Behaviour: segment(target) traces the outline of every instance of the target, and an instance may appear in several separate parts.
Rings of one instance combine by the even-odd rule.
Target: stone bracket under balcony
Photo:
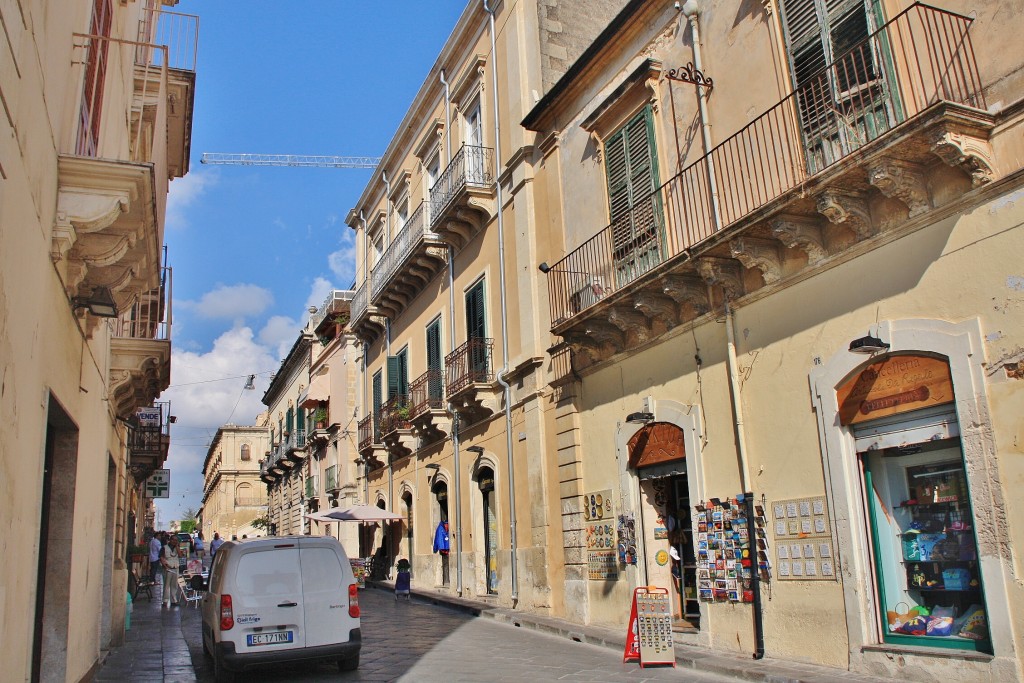
[[[139,293],[158,287],[161,236],[154,194],[153,170],[151,165],[74,156],[62,155],[58,159],[58,191],[57,208],[51,243],[51,258],[63,267],[66,292],[69,297],[88,295],[97,286],[109,287],[120,309],[126,308]]]
[[[721,311],[725,303],[762,295],[887,242],[897,235],[927,226],[954,210],[960,198],[993,180],[995,167],[988,136],[995,124],[991,114],[946,102],[861,147],[857,153],[841,159],[797,188],[780,196],[609,293],[607,285],[587,301],[585,310],[557,322],[552,329],[573,349],[575,367],[582,369],[653,341],[675,327]]]
[[[472,383],[447,398],[452,405],[453,409],[457,412],[462,423],[470,424],[498,412],[501,408],[503,391],[497,382],[491,383]]]
[[[493,150],[484,147],[464,145],[454,156],[448,166],[441,174],[431,190],[430,197],[431,208],[430,225],[432,230],[443,241],[459,250],[481,229],[497,215],[497,209]]]
[[[357,318],[353,318],[350,324],[350,329],[355,336],[367,343],[371,343],[381,335],[386,330],[386,317],[380,314],[379,308],[370,304],[364,314]]]
[[[386,433],[382,433],[382,439],[385,449],[392,459],[396,459],[410,455],[413,452],[418,448],[417,438],[413,430],[410,426],[409,428],[398,428]]]
[[[137,408],[150,405],[170,383],[170,370],[171,342],[167,340],[144,339],[113,337],[111,341],[111,362],[109,377],[108,395],[117,416],[127,419]]]
[[[446,410],[440,409],[427,409],[422,412],[410,417],[413,434],[420,439],[422,443],[430,443],[448,437],[452,431],[452,418]]]
[[[387,283],[376,296],[373,301],[377,308],[385,317],[396,318],[423,289],[430,280],[447,265],[447,247],[440,244],[425,241],[391,274]],[[374,277],[378,275],[375,270]]]

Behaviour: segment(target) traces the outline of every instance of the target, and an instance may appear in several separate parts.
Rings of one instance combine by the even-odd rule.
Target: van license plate
[[[247,642],[248,646],[253,646],[284,643],[293,643],[293,631],[280,631],[278,632],[271,632],[251,634],[247,634]]]

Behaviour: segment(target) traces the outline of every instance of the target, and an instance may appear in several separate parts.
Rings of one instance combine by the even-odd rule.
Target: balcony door
[[[382,373],[379,369],[372,377],[372,388],[373,442],[379,444],[380,422],[381,410],[383,402],[383,378]]]
[[[428,395],[432,406],[442,398],[442,358],[441,335],[441,322],[439,318],[433,321],[426,329],[426,361],[428,373],[427,387]]]
[[[885,132],[894,125],[897,115],[884,74],[883,64],[889,61],[881,53],[886,51],[882,37],[868,40],[877,19],[861,0],[782,0],[781,7],[793,82],[796,91],[809,174],[816,173]]]
[[[625,286],[660,263],[662,259],[662,212],[660,196],[656,191],[660,184],[658,176],[656,151],[651,107],[647,106],[604,142],[604,150],[612,240],[613,259],[617,287]],[[596,291],[604,285],[595,275],[593,281],[584,284]]]
[[[487,376],[487,348],[483,340],[487,338],[485,304],[485,294],[484,281],[480,280],[466,294],[466,319],[467,339],[469,343],[468,354],[469,373],[472,381],[477,382],[479,378]]]
[[[80,110],[76,151],[78,155],[94,157],[98,154],[98,142],[103,101],[105,76],[108,61],[109,41],[105,39],[111,35],[112,19],[113,10],[111,0],[94,0],[89,34],[103,38],[90,38],[88,42],[82,98]]]
[[[465,146],[466,179],[467,183],[481,184],[485,183],[485,166],[483,156],[483,142],[482,119],[480,100],[476,99],[467,112],[465,119]]]

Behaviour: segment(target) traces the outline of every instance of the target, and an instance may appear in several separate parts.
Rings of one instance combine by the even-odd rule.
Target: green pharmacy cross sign
[[[149,498],[169,498],[170,478],[170,469],[159,469],[154,471],[152,475],[146,480],[146,493]]]

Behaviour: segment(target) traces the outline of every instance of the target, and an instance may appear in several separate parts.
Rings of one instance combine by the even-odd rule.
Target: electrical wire
[[[184,386],[188,386],[237,379],[247,379],[250,375],[254,374],[257,376],[269,375],[274,373],[276,371],[263,371],[265,372],[253,373],[249,373],[244,375],[218,378],[216,379],[202,380],[193,382],[189,382],[170,385],[168,389]]]

